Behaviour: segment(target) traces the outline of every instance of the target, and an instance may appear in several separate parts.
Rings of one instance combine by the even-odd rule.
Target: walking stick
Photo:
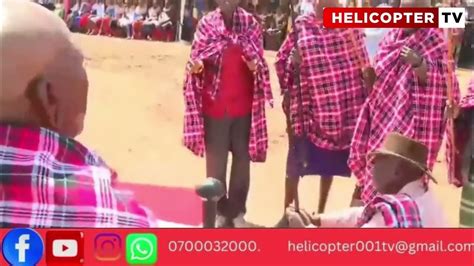
[[[298,114],[300,118],[301,122],[303,139],[307,134],[306,128],[304,124],[303,106],[302,91],[300,81],[300,68],[299,64],[295,64],[295,70],[293,73],[293,80],[297,87],[298,99],[299,103],[298,110]],[[295,52],[298,52],[298,35],[296,27],[296,23],[295,14],[298,15],[295,11],[293,6],[292,1],[289,2],[290,8],[292,25],[294,33],[294,46]],[[306,145],[300,147],[299,151],[302,153],[299,155],[300,161],[305,169],[308,165],[307,158],[307,149]],[[294,186],[294,191],[293,191],[295,206],[295,210],[299,213],[299,203],[298,186]],[[291,145],[296,145],[294,135],[291,131],[291,115],[289,114],[290,117],[287,119],[290,121],[289,130],[289,135]],[[291,100],[291,96],[289,99]]]
[[[454,121],[456,114],[454,99],[453,94],[453,81],[452,77],[454,69],[451,63],[452,60],[455,60],[453,56],[454,51],[454,47],[452,39],[453,37],[452,30],[447,28],[447,48],[448,52],[447,73],[447,104],[446,108],[447,112],[447,119],[448,119],[446,127],[447,133],[448,136],[452,137],[447,139],[450,140],[450,144],[453,148],[453,152],[451,158],[451,165],[456,165],[456,155],[457,151],[456,146],[454,125]],[[450,5],[449,0],[444,3]],[[453,169],[454,173],[456,171]]]
[[[202,201],[203,227],[206,228],[215,228],[215,224],[217,212],[217,202],[222,198],[225,193],[225,189],[222,183],[218,180],[214,178],[208,178],[203,184],[196,186],[195,190],[197,194],[201,197]]]

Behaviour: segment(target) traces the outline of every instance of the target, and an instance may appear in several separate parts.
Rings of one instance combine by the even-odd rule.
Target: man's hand
[[[445,115],[445,119],[454,119],[458,118],[461,112],[461,109],[459,105],[454,103],[452,104],[448,103],[450,102],[448,100],[446,107],[444,117]]]
[[[199,60],[200,61],[194,61],[190,63],[190,70],[189,68],[190,73],[195,74],[200,74],[203,70],[204,69],[203,62]]]
[[[294,48],[291,53],[290,58],[291,56],[291,62],[295,65],[300,65],[302,61],[302,59],[300,53],[298,49]]]
[[[416,68],[421,66],[423,62],[423,58],[416,52],[407,46],[404,46],[402,49],[400,56],[405,62]]]
[[[258,67],[258,63],[256,59],[255,60],[247,61],[245,57],[243,56],[242,55],[242,60],[246,63],[248,68],[250,71],[255,73],[257,71]]]
[[[318,228],[321,224],[321,220],[320,217],[314,214],[312,215],[308,214],[305,210],[301,209],[297,211],[294,207],[290,207],[286,209],[286,215],[289,222],[290,228],[304,228],[310,226],[318,226]]]
[[[369,91],[369,93],[371,92],[376,79],[376,74],[374,68],[370,67],[367,67],[363,69],[363,73],[362,71],[364,81]]]

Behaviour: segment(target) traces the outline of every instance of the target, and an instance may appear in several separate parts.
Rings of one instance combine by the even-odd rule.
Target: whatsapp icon
[[[140,265],[149,265],[157,263],[157,238],[154,234],[146,233],[140,234],[139,232],[134,234],[129,234],[126,239],[126,259],[128,264],[133,265],[139,264]]]

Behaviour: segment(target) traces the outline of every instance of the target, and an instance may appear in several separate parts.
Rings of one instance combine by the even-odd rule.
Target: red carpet
[[[135,199],[148,208],[152,210],[158,219],[171,222],[196,226],[202,224],[202,200],[195,194],[194,189],[179,188],[137,184],[129,183],[120,183],[118,188],[133,191]]]

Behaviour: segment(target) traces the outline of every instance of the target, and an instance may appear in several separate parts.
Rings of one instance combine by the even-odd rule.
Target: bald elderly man
[[[0,94],[0,196],[0,227],[149,227],[156,226],[155,220],[149,211],[128,196],[124,195],[114,188],[117,176],[113,169],[109,168],[101,158],[73,138],[82,131],[87,104],[88,82],[81,53],[71,42],[69,31],[62,20],[46,9],[27,0],[1,0],[3,26],[0,30],[0,38],[2,42],[2,58]]]
[[[379,50],[374,60],[376,79],[373,90],[363,107],[358,120],[351,146],[349,161],[350,168],[357,178],[359,187],[356,189],[355,198],[361,197],[365,203],[370,202],[377,194],[373,185],[372,176],[373,161],[368,159],[367,155],[379,148],[387,134],[394,131],[427,145],[429,153],[427,164],[430,170],[434,166],[442,141],[446,124],[445,113],[447,98],[447,83],[452,80],[453,95],[458,99],[460,93],[455,71],[448,72],[447,64],[451,64],[451,69],[455,69],[454,62],[448,60],[448,54],[445,36],[442,30],[436,29],[395,29],[386,34],[379,47]],[[430,0],[402,0],[401,7],[430,7]]]

